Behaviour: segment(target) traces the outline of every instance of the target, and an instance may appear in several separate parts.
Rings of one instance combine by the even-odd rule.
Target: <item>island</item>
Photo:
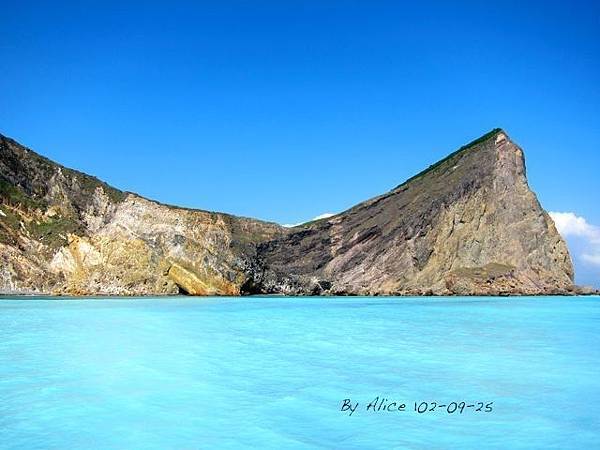
[[[337,215],[289,228],[273,223],[221,213],[170,206],[112,187],[92,176],[62,166],[0,134],[0,292],[7,294],[103,295],[143,296],[158,295],[236,296],[258,294],[301,295],[565,295],[577,293],[572,262],[566,244],[527,183],[523,150],[501,129],[494,129],[384,194],[361,203]]]

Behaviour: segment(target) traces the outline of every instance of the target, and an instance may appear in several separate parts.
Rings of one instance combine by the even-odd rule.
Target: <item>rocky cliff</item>
[[[94,294],[135,295],[188,293],[194,295],[238,295],[254,262],[257,243],[275,238],[287,231],[278,225],[234,216],[162,205],[133,194],[119,191],[94,178],[58,165],[5,137],[0,137],[0,144],[0,266],[0,291],[16,293],[40,292],[89,295]]]
[[[553,294],[574,292],[573,269],[567,247],[527,184],[523,151],[499,128],[470,143],[384,195],[371,199],[335,216],[289,229],[268,222],[164,205],[108,186],[94,177],[60,166],[0,134],[0,291],[6,293],[30,293],[139,295],[184,293],[194,295],[283,294],[411,295],[480,294]]]

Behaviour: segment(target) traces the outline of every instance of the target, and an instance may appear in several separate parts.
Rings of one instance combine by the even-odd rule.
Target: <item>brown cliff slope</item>
[[[556,230],[553,221],[542,208],[527,183],[523,153],[501,129],[495,129],[389,192],[358,205],[338,215],[297,228],[290,234],[259,246],[258,255],[263,271],[255,276],[249,289],[258,292],[291,293],[323,293],[384,295],[395,294],[536,294],[567,293],[573,289],[573,269],[567,246]]]
[[[218,213],[172,207],[114,189],[95,178],[60,166],[0,134],[0,293],[34,293],[141,295],[186,293],[194,295],[233,295],[259,293],[305,294],[545,294],[573,292],[573,267],[565,244],[527,184],[522,150],[501,130],[494,130],[387,193],[330,218],[287,230],[276,224]]]

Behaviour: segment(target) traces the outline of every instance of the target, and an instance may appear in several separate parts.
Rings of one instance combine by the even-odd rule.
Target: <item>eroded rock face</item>
[[[293,294],[310,292],[319,293],[380,295],[396,294],[403,295],[453,294],[468,295],[566,293],[573,289],[573,269],[567,247],[527,184],[523,152],[500,130],[495,130],[386,194],[360,204],[341,214],[309,225],[272,241],[259,245],[258,256],[264,270],[255,282],[258,291]]]
[[[31,293],[142,295],[158,294],[225,295],[264,293],[308,295],[329,294],[411,295],[538,294],[569,293],[573,291],[573,269],[566,245],[527,184],[523,153],[501,130],[494,130],[389,192],[330,218],[290,229],[275,224],[227,215],[167,206],[132,194],[121,192],[92,177],[58,165],[0,135],[0,291],[7,293]]]
[[[51,162],[3,136],[0,141],[0,191],[3,215],[0,221],[0,291],[15,293],[48,293],[82,295],[102,294],[119,295],[138,295],[186,293],[194,295],[239,295],[241,286],[246,282],[248,269],[254,263],[256,244],[288,232],[285,228],[275,224],[227,215],[167,206],[132,194],[119,191],[87,175],[67,169]]]

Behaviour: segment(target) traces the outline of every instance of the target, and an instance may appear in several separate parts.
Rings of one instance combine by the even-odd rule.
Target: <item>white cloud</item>
[[[550,215],[554,221],[559,232],[564,238],[569,238],[573,237],[580,238],[583,242],[583,249],[579,255],[575,255],[585,262],[592,265],[600,266],[600,227],[589,223],[586,219],[571,212],[549,212]]]
[[[282,224],[282,226],[290,228],[291,227],[293,227],[301,225],[305,223],[313,221],[327,218],[331,217],[335,215],[335,213],[324,213],[319,215],[308,221],[306,221],[294,224]]]
[[[563,237],[573,236],[584,237],[596,244],[600,244],[600,227],[589,224],[586,219],[571,212],[550,212],[549,214],[553,219],[559,232],[560,232]]]

